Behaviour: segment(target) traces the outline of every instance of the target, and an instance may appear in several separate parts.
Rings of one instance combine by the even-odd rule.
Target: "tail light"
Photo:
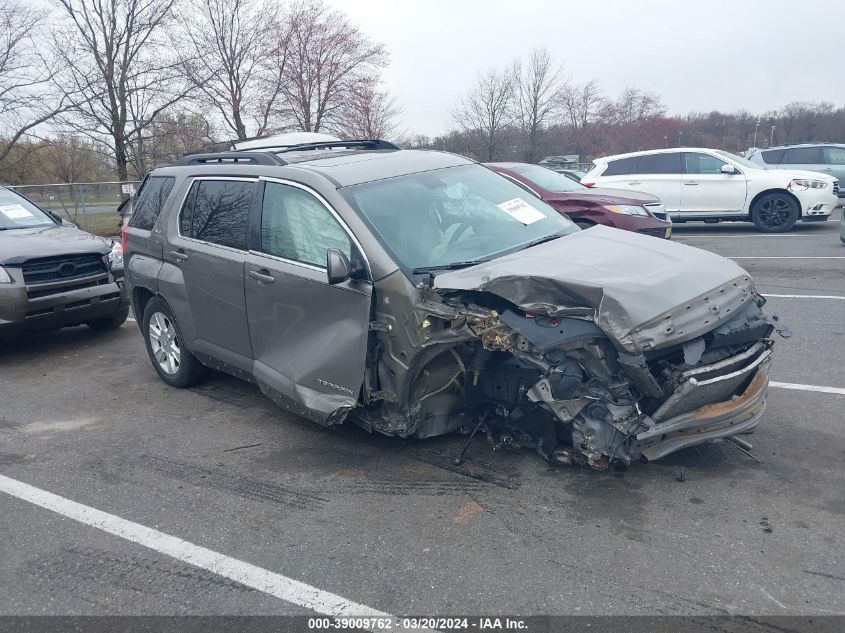
[[[581,184],[587,187],[589,187],[591,188],[595,186],[595,182],[585,181],[581,181]]]
[[[127,249],[130,232],[130,228],[128,225],[123,227],[121,234],[122,240],[121,239],[122,250],[125,256],[126,252],[127,254]]]

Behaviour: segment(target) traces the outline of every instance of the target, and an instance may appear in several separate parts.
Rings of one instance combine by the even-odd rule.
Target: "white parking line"
[[[282,575],[239,560],[145,526],[73,501],[0,474],[0,491],[84,524],[148,548],[165,555],[216,574],[293,604],[324,614],[341,617],[360,616],[391,619],[395,626],[395,617],[390,615]]]
[[[828,239],[833,235],[838,235],[837,231],[824,231],[826,232],[815,234],[762,234],[756,233],[738,234],[734,233],[730,234],[717,234],[713,233],[703,234],[699,234],[679,232],[673,233],[673,238],[696,237],[709,237],[721,239],[732,237],[741,237],[745,238],[752,237],[779,238],[824,238]]]
[[[743,259],[784,259],[791,260],[800,259],[804,260],[808,259],[813,260],[819,259],[824,260],[845,260],[845,256],[724,256],[730,259],[738,260]]]
[[[770,294],[762,293],[762,296],[769,298],[788,298],[811,299],[822,299],[845,300],[845,296],[829,295],[803,295],[781,294]]]
[[[770,381],[768,386],[784,389],[826,393],[841,395],[845,395],[845,388],[840,388],[823,386],[788,383]]]
[[[136,319],[133,317],[127,317],[128,322],[129,321],[136,322]]]

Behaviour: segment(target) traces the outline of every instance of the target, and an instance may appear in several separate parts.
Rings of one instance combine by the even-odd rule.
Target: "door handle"
[[[188,259],[188,255],[180,250],[171,250],[170,253],[176,261],[184,261]]]
[[[626,184],[633,185],[640,185],[641,183],[641,181],[635,181],[633,182],[629,182]]]
[[[250,277],[262,283],[273,283],[276,279],[271,275],[270,275],[268,270],[264,269],[259,270],[261,271],[251,270],[247,273]]]
[[[685,182],[684,185],[687,186],[697,186],[701,183],[693,182]]]

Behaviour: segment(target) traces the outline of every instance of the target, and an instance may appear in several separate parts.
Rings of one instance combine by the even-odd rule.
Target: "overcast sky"
[[[333,5],[344,10],[369,36],[387,46],[392,60],[385,74],[385,85],[398,97],[403,109],[402,124],[409,132],[435,135],[450,125],[450,112],[480,70],[507,64],[516,57],[526,57],[533,47],[545,45],[575,82],[598,78],[608,95],[614,96],[628,85],[659,93],[672,115],[697,111],[746,109],[754,113],[778,108],[792,101],[829,101],[841,106],[845,104],[845,0],[411,0],[330,0]]]

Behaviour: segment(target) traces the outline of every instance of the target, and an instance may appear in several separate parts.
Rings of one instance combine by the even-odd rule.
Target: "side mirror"
[[[343,282],[350,278],[351,272],[351,265],[347,256],[341,251],[337,249],[327,249],[327,280],[330,285],[335,285]]]
[[[724,174],[735,174],[737,173],[737,169],[732,165],[728,164],[724,164],[723,166],[722,164],[720,171]]]

